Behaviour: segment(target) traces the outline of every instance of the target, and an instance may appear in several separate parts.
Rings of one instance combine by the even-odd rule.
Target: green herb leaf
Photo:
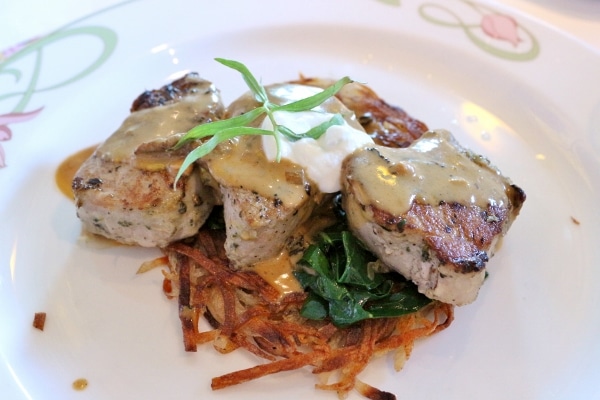
[[[314,139],[318,139],[330,128],[337,125],[344,125],[344,120],[341,114],[337,113],[331,119],[320,124],[310,129],[302,135],[305,137],[308,137]]]
[[[242,74],[244,80],[252,92],[255,96],[256,100],[264,104],[269,103],[268,97],[264,88],[257,80],[245,65],[237,61],[220,58],[216,58],[215,60],[220,63],[231,68],[236,70]]]
[[[276,127],[277,131],[284,135],[287,139],[294,142],[301,139],[308,138],[316,140],[320,138],[330,127],[337,125],[343,125],[344,121],[342,114],[337,113],[332,116],[329,120],[325,121],[303,133],[298,133],[294,132],[286,126],[277,124]]]
[[[196,161],[212,151],[220,143],[238,136],[249,135],[273,135],[272,131],[257,128],[241,126],[242,127],[233,127],[221,130],[217,132],[207,141],[200,146],[191,151],[184,160],[175,178],[175,184],[188,167]]]
[[[304,134],[297,134],[287,127],[283,125],[277,125],[276,129],[279,133],[283,134],[286,138],[292,141],[296,141],[301,139],[304,138]]]
[[[185,144],[191,141],[215,135],[221,131],[226,129],[246,126],[262,115],[266,111],[259,107],[241,115],[232,118],[221,120],[199,125],[188,131],[179,141],[174,148],[176,149],[180,148]]]
[[[328,99],[334,96],[347,84],[352,83],[352,79],[348,77],[344,77],[322,91],[311,96],[291,103],[279,106],[274,106],[273,111],[293,111],[291,112],[306,111],[312,109],[320,105]]]

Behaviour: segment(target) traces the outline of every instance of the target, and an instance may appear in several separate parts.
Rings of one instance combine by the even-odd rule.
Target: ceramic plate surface
[[[83,239],[73,203],[59,192],[53,179],[57,166],[72,153],[101,141],[119,126],[135,97],[145,89],[156,88],[192,69],[218,85],[227,104],[245,90],[240,76],[212,60],[218,56],[243,61],[267,84],[303,75],[336,78],[347,75],[372,86],[380,95],[435,128],[447,128],[466,146],[485,155],[527,193],[528,200],[499,252],[488,265],[490,275],[475,303],[458,309],[451,328],[418,343],[403,371],[395,373],[391,358],[376,359],[360,378],[403,399],[560,399],[595,398],[599,395],[600,273],[600,212],[600,131],[600,55],[526,16],[492,2],[433,0],[307,0],[302,2],[225,0],[221,1],[151,1],[128,2],[82,19],[3,57],[0,67],[0,385],[3,398],[9,399],[206,399],[336,398],[336,394],[314,390],[315,377],[307,370],[287,372],[217,392],[210,391],[210,378],[256,363],[256,358],[241,351],[221,356],[209,344],[192,353],[184,353],[176,303],[164,298],[159,270],[136,276],[138,265],[158,255],[158,250],[99,245]],[[48,313],[44,332],[32,328],[33,313]],[[82,377],[90,383],[84,391],[75,391],[71,384]]]

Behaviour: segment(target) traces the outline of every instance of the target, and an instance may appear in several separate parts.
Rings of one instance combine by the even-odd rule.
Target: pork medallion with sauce
[[[500,238],[506,233],[519,212],[525,199],[525,193],[504,176],[484,158],[461,147],[448,131],[440,130],[426,133],[407,148],[391,148],[380,146],[370,146],[356,152],[345,160],[343,171],[343,202],[349,225],[356,236],[387,265],[415,283],[420,291],[431,298],[455,305],[464,305],[474,301],[485,278],[486,263],[493,255]]]
[[[286,244],[302,224],[310,218],[313,211],[323,200],[324,195],[301,166],[284,159],[279,162],[268,160],[263,149],[262,138],[257,136],[248,136],[236,138],[223,143],[199,162],[204,165],[218,184],[223,204],[227,238],[225,244],[226,254],[234,267],[244,267],[276,257],[285,249]],[[303,98],[314,93],[314,88],[308,88],[302,85],[284,83],[267,86],[266,91],[271,102],[277,104],[286,104]],[[234,117],[256,108],[259,104],[251,93],[246,93],[232,103],[227,109],[227,117]],[[358,129],[362,129],[354,119],[354,114],[335,98],[330,98],[317,108],[321,111],[328,113],[340,113]],[[262,118],[254,122],[254,126],[260,126]]]
[[[76,173],[72,184],[78,216],[87,231],[127,244],[149,247],[162,247],[174,241],[194,235],[206,220],[214,204],[219,201],[208,183],[212,179],[200,166],[191,167],[174,187],[175,176],[189,148],[175,152],[170,150],[181,136],[194,126],[222,118],[224,110],[218,91],[210,82],[202,79],[196,74],[192,73],[157,90],[145,92],[136,99],[131,108],[131,113],[118,130],[102,143]]]

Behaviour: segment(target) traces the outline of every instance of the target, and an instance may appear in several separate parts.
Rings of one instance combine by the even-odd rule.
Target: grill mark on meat
[[[72,189],[75,191],[79,191],[96,189],[100,189],[102,185],[102,179],[98,178],[91,178],[86,181],[80,177],[74,177],[72,184]]]
[[[476,206],[468,207],[458,203],[442,203],[438,206],[424,205],[415,202],[407,214],[400,216],[395,216],[374,206],[367,206],[374,222],[391,232],[419,231],[423,233],[425,242],[429,245],[430,249],[436,252],[441,262],[456,265],[460,272],[471,272],[484,268],[489,258],[487,253],[480,248],[490,248],[497,236],[503,233],[504,225],[507,221],[509,209],[490,205],[487,209],[483,210]],[[456,238],[470,243],[470,245],[457,245]]]

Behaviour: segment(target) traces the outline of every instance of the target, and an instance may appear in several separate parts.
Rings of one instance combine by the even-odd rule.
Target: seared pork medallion
[[[415,283],[421,292],[433,299],[455,305],[465,305],[474,300],[485,277],[485,266],[499,242],[517,216],[525,199],[525,193],[505,177],[484,158],[461,147],[448,131],[439,130],[426,133],[406,149],[395,149],[379,146],[370,146],[356,152],[347,158],[343,166],[344,202],[348,222],[354,234],[387,265]]]
[[[220,119],[224,111],[219,93],[213,85],[196,74],[189,74],[158,90],[148,91],[139,96],[132,105],[131,113],[118,130],[96,149],[93,155],[83,164],[74,177],[72,185],[77,207],[77,214],[86,230],[123,243],[148,247],[161,247],[180,239],[194,235],[203,224],[218,199],[208,184],[210,176],[198,166],[188,169],[174,188],[175,177],[183,159],[189,150],[185,148],[175,152],[170,150],[183,134],[196,125]]]
[[[227,236],[225,248],[228,259],[235,268],[244,267],[278,256],[289,238],[303,222],[307,220],[322,197],[307,179],[301,167],[287,161],[279,163],[268,162],[262,151],[261,138],[251,136],[238,138],[223,144],[203,160],[211,174],[219,185]]]
[[[302,223],[308,219],[317,205],[323,200],[324,194],[318,184],[311,180],[304,168],[286,159],[277,162],[267,159],[264,151],[262,138],[258,136],[242,136],[223,143],[200,161],[219,184],[224,210],[224,216],[227,233],[225,247],[228,258],[234,267],[243,267],[278,256]],[[265,88],[271,102],[280,105],[289,103],[315,93],[313,88],[295,84],[275,84]],[[354,114],[335,98],[330,98],[318,107],[317,111],[325,113],[340,113],[355,129],[363,130],[354,118]],[[227,117],[235,117],[254,109],[260,105],[251,93],[246,93],[232,103],[227,109]],[[263,117],[254,121],[254,126],[260,126],[263,121]],[[336,176],[340,173],[332,170],[327,173]]]

